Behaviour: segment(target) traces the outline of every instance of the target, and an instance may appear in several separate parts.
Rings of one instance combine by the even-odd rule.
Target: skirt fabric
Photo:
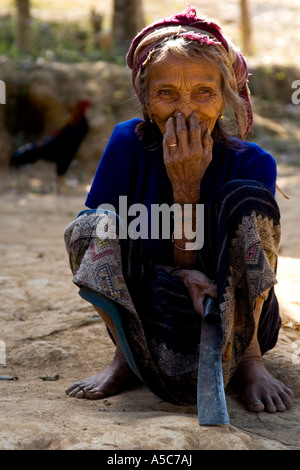
[[[201,318],[195,311],[187,290],[181,280],[164,268],[154,266],[143,248],[142,240],[124,240],[99,237],[98,224],[115,219],[115,214],[100,210],[84,210],[65,230],[65,242],[73,275],[73,282],[80,288],[79,293],[84,299],[108,313],[113,320],[120,345],[130,366],[148,388],[160,398],[171,403],[182,405],[196,404]],[[270,191],[262,184],[252,181],[232,181],[225,186],[217,201],[205,205],[204,246],[198,253],[197,263],[192,267],[204,273],[217,284],[218,296],[217,303],[221,316],[223,335],[222,362],[224,384],[225,388],[252,339],[254,332],[254,311],[256,297],[261,296],[265,299],[259,325],[258,336],[262,354],[275,346],[281,323],[277,299],[274,292],[280,236],[280,217],[277,205]]]

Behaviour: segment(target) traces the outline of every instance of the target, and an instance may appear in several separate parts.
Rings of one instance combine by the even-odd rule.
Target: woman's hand
[[[199,271],[183,269],[176,270],[174,273],[185,285],[188,291],[194,306],[196,312],[203,316],[204,308],[204,304],[205,296],[209,295],[214,298],[217,298],[217,287],[206,275]]]
[[[201,272],[196,270],[186,269],[180,269],[164,265],[156,265],[155,268],[162,268],[169,273],[174,276],[178,277],[185,285],[187,289],[194,306],[195,311],[203,317],[205,295],[208,295],[214,298],[217,298],[217,287],[205,274]]]
[[[166,131],[163,139],[164,161],[169,179],[170,179],[173,189],[174,202],[185,203],[195,203],[199,202],[200,194],[200,182],[212,158],[212,149],[213,143],[208,126],[204,123],[199,123],[195,115],[192,114],[186,121],[184,115],[179,111],[175,117],[170,117],[166,124]]]

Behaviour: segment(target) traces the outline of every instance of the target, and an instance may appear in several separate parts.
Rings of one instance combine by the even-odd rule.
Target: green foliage
[[[76,22],[43,21],[35,19],[30,20],[28,31],[28,44],[30,52],[26,54],[18,51],[16,40],[16,19],[11,15],[0,17],[0,54],[17,60],[29,56],[33,59],[52,60],[64,62],[83,62],[88,61],[93,62],[102,60],[119,64],[124,64],[124,54],[121,52],[101,49],[100,47],[95,45],[91,27],[88,21],[80,24]]]

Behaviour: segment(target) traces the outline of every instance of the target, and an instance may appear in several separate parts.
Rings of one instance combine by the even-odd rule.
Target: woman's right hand
[[[172,185],[173,190],[174,202],[183,203],[195,203],[199,202],[200,196],[200,182],[212,158],[212,152],[213,142],[208,125],[205,122],[199,123],[195,115],[190,115],[186,121],[185,117],[181,112],[177,112],[176,115],[169,118],[166,124],[166,131],[163,140],[164,161],[168,176]]]
[[[187,289],[194,306],[195,311],[203,317],[205,296],[208,295],[214,298],[217,298],[217,286],[203,273],[199,271],[195,270],[183,269],[174,270],[174,274],[184,283]]]

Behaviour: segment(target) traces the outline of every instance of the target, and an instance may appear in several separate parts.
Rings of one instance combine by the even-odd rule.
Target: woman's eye
[[[158,93],[159,96],[173,96],[174,93],[170,90],[159,90]]]
[[[197,91],[197,94],[200,95],[206,95],[211,93],[212,92],[208,89],[201,89]]]

